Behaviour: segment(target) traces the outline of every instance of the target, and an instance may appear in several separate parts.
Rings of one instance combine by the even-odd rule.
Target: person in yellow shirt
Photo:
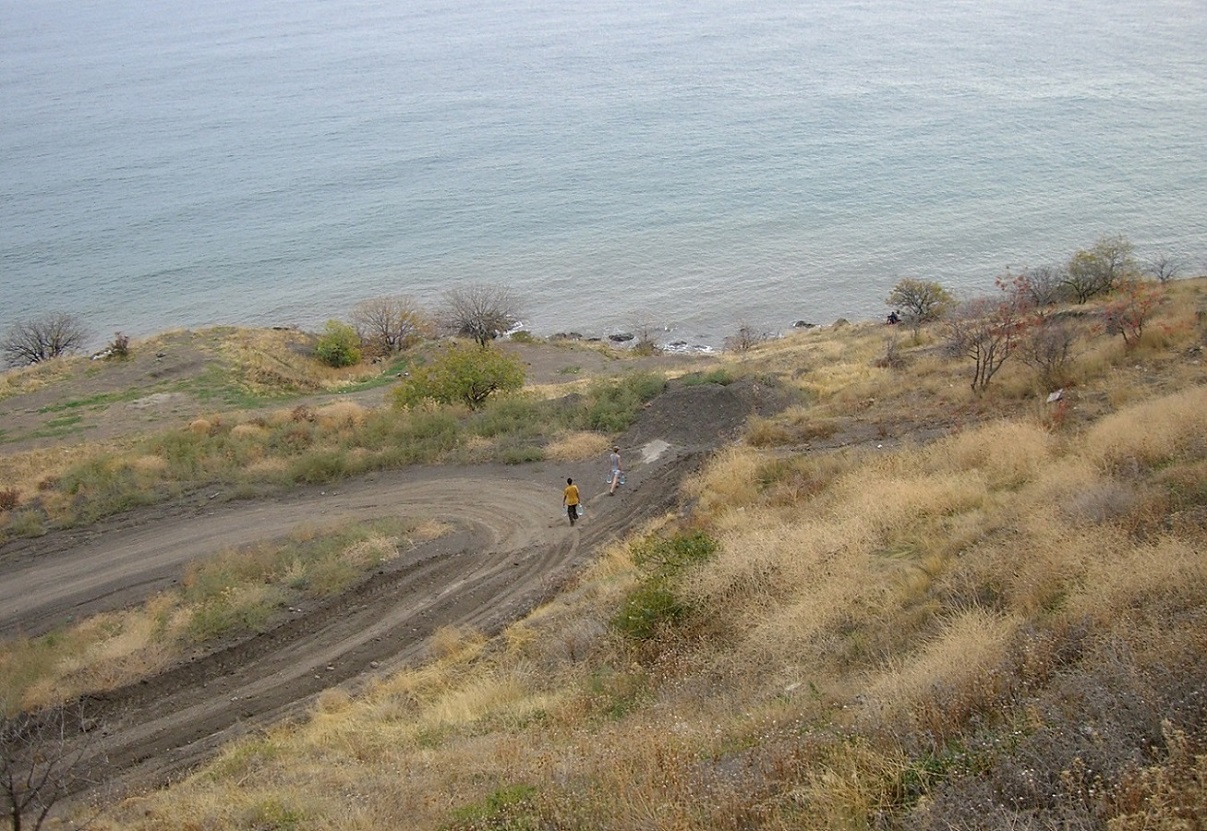
[[[567,485],[564,490],[563,499],[563,504],[567,509],[570,525],[573,526],[578,518],[578,509],[580,502],[580,496],[578,486],[574,484],[572,478],[567,478]]]

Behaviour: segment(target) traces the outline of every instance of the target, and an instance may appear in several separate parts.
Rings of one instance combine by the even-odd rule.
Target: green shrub
[[[586,401],[576,427],[610,433],[621,432],[632,424],[642,405],[665,390],[666,382],[663,377],[647,373],[635,373],[619,379],[611,379],[593,384],[586,393]]]
[[[457,344],[451,346],[433,362],[416,368],[394,393],[395,405],[403,408],[413,406],[429,400],[444,404],[461,403],[475,409],[480,408],[492,395],[518,391],[524,384],[525,375],[522,361],[489,346],[483,347]]]
[[[443,831],[537,831],[548,826],[542,820],[535,798],[537,792],[535,787],[528,785],[514,785],[498,789],[489,795],[480,803],[466,806],[455,811],[453,821],[443,827]]]
[[[353,327],[336,320],[328,320],[325,329],[316,346],[316,354],[323,363],[336,368],[354,365],[360,362],[362,355],[359,336]]]
[[[44,514],[38,509],[26,509],[13,512],[10,516],[8,524],[2,529],[4,538],[28,538],[44,536],[47,532]]]
[[[680,619],[686,614],[687,608],[677,597],[665,578],[657,578],[643,582],[626,597],[620,609],[612,620],[612,625],[627,638],[639,641],[647,640],[655,636],[659,629]]]
[[[633,555],[635,565],[659,575],[673,576],[688,566],[709,559],[717,552],[718,542],[705,532],[697,531],[687,534],[677,534],[665,538],[655,537],[647,539],[634,550]]]
[[[499,460],[506,464],[521,464],[540,461],[545,457],[542,449],[534,445],[525,444],[511,447],[506,447],[501,450]]]
[[[647,538],[633,550],[634,563],[647,573],[637,587],[628,594],[612,621],[613,627],[628,639],[644,642],[654,637],[663,629],[679,622],[689,614],[691,608],[678,597],[673,580],[688,566],[706,560],[714,555],[719,544],[714,539],[701,531],[663,538],[655,537]]]
[[[527,398],[514,396],[492,401],[473,416],[468,427],[473,433],[488,438],[504,435],[520,437],[535,437],[543,433],[549,420],[550,408],[547,403]]]
[[[294,461],[288,469],[287,477],[290,481],[317,484],[334,481],[345,477],[353,473],[348,468],[346,455],[338,451],[327,450],[305,455]]]

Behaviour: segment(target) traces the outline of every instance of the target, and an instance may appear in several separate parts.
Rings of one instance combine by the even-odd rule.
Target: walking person
[[[610,469],[610,484],[609,495],[614,495],[617,488],[622,483],[623,471],[619,450],[619,446],[613,446],[612,452],[609,456]]]
[[[574,484],[572,478],[567,478],[567,485],[564,490],[563,497],[563,506],[566,507],[570,525],[573,526],[578,518],[578,510],[580,502],[580,495],[578,486]]]

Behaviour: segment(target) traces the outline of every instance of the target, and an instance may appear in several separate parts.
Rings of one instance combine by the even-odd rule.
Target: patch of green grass
[[[30,439],[37,438],[58,438],[69,434],[81,429],[95,429],[95,425],[81,425],[84,416],[77,414],[73,414],[49,420],[43,427],[9,440],[16,440],[20,438]]]
[[[317,535],[302,534],[285,541],[229,550],[190,567],[182,584],[181,601],[195,609],[187,632],[192,641],[203,642],[235,633],[261,631],[279,610],[300,597],[332,597],[348,589],[364,575],[397,553],[398,545],[410,532],[412,526],[396,518],[330,529]]]
[[[544,453],[541,448],[533,445],[521,445],[517,446],[504,448],[500,451],[500,460],[505,464],[521,464],[540,461],[544,459]]]
[[[675,586],[675,578],[688,567],[712,557],[718,547],[717,541],[702,531],[688,534],[677,534],[668,538],[650,537],[633,550],[633,562],[645,572],[645,576],[627,596],[612,621],[612,626],[628,639],[641,642],[652,639],[662,630],[684,619],[690,611],[690,607],[681,600]]]
[[[582,370],[581,366],[575,365],[573,366],[567,366],[557,370],[557,374],[562,375],[577,375],[581,374]]]
[[[611,379],[595,383],[587,390],[585,403],[575,427],[609,433],[621,432],[632,424],[642,405],[664,391],[666,387],[666,380],[662,376],[646,373],[634,373],[618,379]]]
[[[442,831],[538,831],[546,826],[541,817],[535,798],[537,791],[533,786],[522,784],[501,788],[488,795],[482,802],[456,809],[452,822],[442,827]]]
[[[410,359],[403,356],[397,356],[377,376],[367,379],[350,383],[335,390],[334,394],[347,394],[365,391],[387,386],[397,381],[399,375],[405,371],[410,364]]]
[[[101,409],[113,403],[134,400],[148,393],[145,389],[131,389],[118,392],[102,393],[41,408],[36,412],[44,414],[82,408]]]
[[[253,392],[232,379],[236,377],[229,367],[221,366],[212,366],[196,378],[179,384],[176,390],[190,393],[203,402],[210,404],[218,403],[232,409],[254,409],[294,397],[298,397],[296,392],[271,394]]]

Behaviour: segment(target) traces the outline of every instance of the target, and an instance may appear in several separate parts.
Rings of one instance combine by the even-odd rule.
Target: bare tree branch
[[[75,316],[61,312],[52,312],[30,320],[20,321],[12,325],[0,341],[0,349],[10,366],[20,366],[38,363],[78,351],[83,347],[89,332]]]
[[[519,321],[519,303],[512,289],[506,285],[475,284],[469,286],[453,288],[444,293],[444,304],[440,316],[441,326],[451,333],[472,338],[484,347],[491,341],[513,328]]]
[[[417,302],[408,295],[374,297],[361,302],[352,311],[351,318],[359,336],[370,352],[380,355],[387,355],[404,349],[410,342],[419,337],[423,327],[424,317]]]
[[[14,715],[4,711],[0,712],[0,797],[12,831],[39,831],[56,804],[65,798],[95,785],[84,762],[91,748],[93,723],[86,715],[83,700],[73,704],[61,705],[34,712],[21,712]]]

